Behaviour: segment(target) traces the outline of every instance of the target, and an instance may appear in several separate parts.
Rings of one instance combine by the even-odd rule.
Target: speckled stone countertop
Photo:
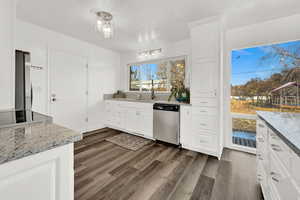
[[[67,128],[62,127],[52,123],[42,122],[40,123],[35,123],[15,126],[15,127],[0,128],[0,164],[1,164],[28,156],[48,150],[70,143],[78,141],[82,139],[82,134],[73,131]]]
[[[15,126],[28,124],[37,123],[43,122],[52,123],[52,117],[45,115],[29,110],[8,110],[4,111],[0,111],[0,128],[15,127]]]
[[[175,101],[171,101],[157,100],[145,99],[147,100],[142,99],[144,100],[131,99],[125,98],[111,98],[109,99],[105,99],[108,100],[116,101],[127,102],[144,103],[152,103],[150,104],[158,103],[171,104],[182,105],[189,106],[192,104],[183,103]]]
[[[291,113],[275,112],[268,112],[258,111],[257,113],[259,117],[265,121],[277,134],[294,152],[300,156],[300,114]]]

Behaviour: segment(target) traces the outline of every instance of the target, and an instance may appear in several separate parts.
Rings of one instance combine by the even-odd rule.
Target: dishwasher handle
[[[179,112],[180,108],[180,106],[175,104],[167,104],[157,103],[153,105],[153,110],[169,111],[175,112]]]

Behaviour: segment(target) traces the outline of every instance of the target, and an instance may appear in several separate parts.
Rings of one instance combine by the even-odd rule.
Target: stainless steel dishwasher
[[[169,104],[155,103],[153,106],[153,114],[154,120],[153,124],[154,138],[157,140],[173,144],[179,145],[179,137],[180,129],[179,131],[180,117],[180,107],[179,105]]]

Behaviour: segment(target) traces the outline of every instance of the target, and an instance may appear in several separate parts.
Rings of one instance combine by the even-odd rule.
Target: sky
[[[265,79],[269,77],[274,73],[280,72],[283,68],[279,63],[279,59],[270,59],[265,62],[261,62],[261,58],[273,49],[270,45],[268,46],[262,46],[237,50],[232,51],[232,72],[231,85],[240,85],[244,84],[252,78],[258,78]],[[272,46],[277,46],[281,47],[286,48],[293,46],[300,46],[300,41],[293,41],[295,42],[290,42],[278,44]]]
[[[147,72],[150,72],[153,80],[157,80],[159,78],[156,75],[158,69],[158,65],[156,64],[141,64],[143,65],[139,65],[135,66],[136,65],[131,66],[131,69],[135,71],[136,70],[140,69],[141,70],[140,79],[143,80],[149,80],[149,77],[147,76]]]

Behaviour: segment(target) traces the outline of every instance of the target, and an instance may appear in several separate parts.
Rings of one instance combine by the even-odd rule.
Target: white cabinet
[[[0,165],[0,199],[7,200],[18,200],[22,199],[27,200],[74,200],[74,178],[73,155],[73,143],[40,153],[26,157]]]
[[[217,90],[219,81],[217,80],[219,79],[218,70],[219,64],[218,66],[218,61],[214,60],[204,60],[196,59],[192,61],[191,88],[191,101],[193,105],[196,100],[196,103],[199,99],[197,98],[204,97],[216,97],[217,95]]]
[[[126,109],[125,120],[125,126],[124,128],[129,131],[132,132],[138,132],[139,128],[138,126],[140,126],[138,122],[139,120],[139,112],[137,112],[137,110],[133,108],[132,109],[128,108]]]
[[[222,45],[221,44],[221,24],[219,19],[213,19],[208,21],[198,22],[191,26],[192,53],[191,82],[191,102],[193,105],[198,102],[200,97],[206,97],[216,98],[218,94],[219,83],[220,77],[220,73],[221,53],[220,55]]]
[[[296,200],[300,198],[299,175],[300,161],[299,156],[294,153],[281,139],[264,121],[258,119],[257,122],[257,179],[261,186],[264,196],[265,200],[279,200],[294,199]]]
[[[129,133],[137,134],[151,139],[153,138],[153,114],[152,103],[141,103],[123,102],[110,100],[106,100],[105,103],[106,118],[105,122],[108,127],[128,132]]]
[[[220,43],[219,34],[220,36],[220,24],[219,19],[213,19],[209,20],[205,20],[196,22],[192,24],[191,25],[191,30],[190,32],[192,40],[193,60],[194,58],[205,59],[212,59],[217,57],[220,55],[218,55]]]
[[[123,110],[124,110],[121,104],[117,102],[112,102],[112,101],[110,102],[106,102],[105,106],[106,120],[106,124],[108,124],[114,127],[120,127],[124,126],[125,114]]]
[[[180,142],[184,148],[215,156],[220,158],[219,137],[216,131],[217,131],[217,121],[215,120],[216,116],[215,117],[216,112],[215,108],[211,108],[188,106],[181,106],[180,117]]]
[[[153,138],[153,112],[151,108],[151,112],[149,109],[148,112],[140,112],[140,130],[143,135],[149,138]]]
[[[220,102],[221,97],[219,93],[220,84],[221,52],[222,45],[221,34],[221,24],[219,19],[215,18],[193,23],[190,26],[192,44],[191,89],[191,102],[192,106],[181,106],[181,142],[183,147],[188,149],[215,156],[220,158],[223,150],[222,133],[220,126],[221,113]]]

